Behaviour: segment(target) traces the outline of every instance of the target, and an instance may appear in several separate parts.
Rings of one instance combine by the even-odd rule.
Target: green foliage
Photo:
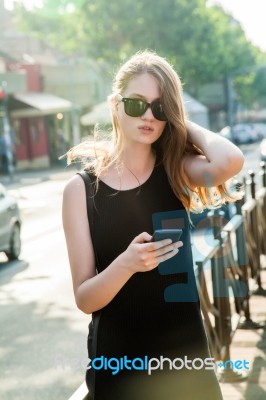
[[[190,88],[190,92],[196,94],[200,85],[205,83],[223,80],[231,71],[257,64],[259,59],[263,57],[259,51],[247,41],[240,24],[218,7],[207,8],[204,0],[114,0],[45,0],[43,9],[36,9],[31,12],[27,12],[21,8],[17,10],[17,17],[22,28],[43,39],[61,51],[69,53],[80,53],[95,59],[105,61],[112,65],[118,65],[135,52],[141,49],[148,48],[155,50],[160,54],[167,57],[174,65],[185,85]],[[248,79],[241,76],[235,85],[240,101],[250,104],[256,93],[261,95],[260,84],[264,78]],[[251,86],[250,95],[248,90]]]
[[[261,68],[258,68],[258,70],[247,74],[238,76],[234,80],[234,88],[237,95],[237,100],[242,103],[248,106],[252,106],[254,104],[265,106],[266,80],[266,63],[265,66]]]

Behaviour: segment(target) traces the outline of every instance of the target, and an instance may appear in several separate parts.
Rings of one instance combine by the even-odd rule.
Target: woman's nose
[[[153,114],[150,105],[148,108],[142,116],[143,119],[150,119],[148,120],[154,119],[154,115]]]

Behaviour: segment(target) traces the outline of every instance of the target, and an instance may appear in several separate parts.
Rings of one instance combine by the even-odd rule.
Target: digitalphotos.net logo
[[[203,369],[208,370],[216,370],[220,368],[236,370],[249,370],[249,363],[246,359],[240,360],[229,360],[216,362],[214,358],[207,358],[203,359],[199,358],[190,359],[186,356],[183,358],[176,358],[172,360],[169,358],[162,356],[158,358],[149,358],[147,355],[142,358],[137,357],[133,359],[131,359],[126,356],[119,358],[113,357],[109,358],[102,356],[87,360],[89,361],[86,369],[102,370],[111,370],[113,376],[124,370],[132,370],[147,371],[148,375],[151,375],[153,371],[160,370],[179,370],[183,369],[194,370],[199,370]]]

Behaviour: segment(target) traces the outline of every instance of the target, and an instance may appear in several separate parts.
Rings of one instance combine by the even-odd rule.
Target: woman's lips
[[[146,133],[151,133],[153,132],[153,128],[149,126],[145,125],[146,126],[140,126],[138,129],[143,133],[148,134]]]

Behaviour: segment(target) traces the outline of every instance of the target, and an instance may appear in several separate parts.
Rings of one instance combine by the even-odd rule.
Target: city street
[[[12,194],[19,194],[23,217],[23,228],[22,232],[23,250],[19,261],[7,263],[2,256],[0,273],[1,335],[0,339],[1,369],[1,375],[0,380],[2,400],[24,399],[33,400],[67,399],[74,390],[83,380],[86,362],[86,342],[87,328],[90,318],[76,309],[72,292],[70,273],[61,222],[61,195],[65,181],[50,181],[14,190]]]
[[[72,279],[62,221],[62,198],[65,185],[90,159],[102,160],[105,165],[110,151],[110,179],[126,191],[144,181],[142,191],[145,204],[135,201],[134,193],[128,193],[125,202],[103,205],[101,216],[105,229],[100,226],[102,267],[115,251],[123,252],[130,243],[120,243],[140,225],[160,228],[183,227],[184,245],[176,266],[172,262],[154,272],[169,276],[144,282],[143,296],[149,297],[145,308],[140,287],[134,291],[134,278],[119,294],[133,300],[122,316],[120,296],[113,303],[118,307],[115,316],[123,320],[122,340],[113,340],[115,321],[104,330],[112,356],[128,352],[132,355],[155,354],[152,341],[145,346],[145,333],[135,352],[125,340],[144,324],[144,330],[158,328],[163,350],[169,355],[176,342],[174,326],[184,330],[184,346],[178,343],[183,353],[189,343],[188,354],[197,355],[198,343],[206,341],[202,329],[187,331],[187,322],[197,322],[192,313],[183,317],[186,306],[178,308],[179,319],[172,313],[169,321],[165,303],[187,298],[186,283],[199,298],[197,313],[202,313],[210,350],[224,374],[224,384],[220,378],[224,400],[266,400],[266,250],[264,243],[266,232],[266,184],[260,159],[266,159],[266,69],[265,10],[264,1],[210,0],[141,2],[97,1],[0,0],[0,370],[0,400],[81,400],[74,394],[85,381],[86,369],[89,363],[87,351],[88,329],[92,317],[77,309],[72,286]],[[199,215],[191,212],[191,226],[183,226],[184,219],[172,215],[182,202],[196,206],[201,202],[198,196],[210,206]],[[179,160],[182,156],[189,157],[169,173],[169,183],[160,168],[147,178],[154,157],[157,165],[162,158],[167,168],[174,168],[174,156]],[[81,229],[76,235],[70,215],[81,216],[76,191],[72,208],[67,211],[72,232],[81,244]],[[193,372],[188,389],[201,398],[200,387],[212,392],[210,384],[194,379]],[[177,397],[171,375],[162,370],[162,383],[170,397]],[[109,295],[112,288],[112,269],[108,270],[97,293]],[[251,367],[246,381],[239,384],[238,362],[249,360]],[[242,165],[242,155],[220,138],[232,141],[243,151],[245,161],[242,171],[227,182],[223,182]],[[112,382],[107,379],[98,384],[107,394],[99,397],[114,397]],[[176,199],[166,195],[172,176],[179,187]],[[140,381],[140,398],[155,392]],[[106,235],[105,230],[112,230],[116,211],[122,227]],[[202,184],[198,194],[183,186],[189,177],[190,186]],[[244,196],[241,201],[215,207],[220,192],[220,204]],[[152,145],[152,154],[147,147],[163,131],[164,137]],[[153,257],[144,250],[139,265]],[[82,245],[78,255],[78,269],[82,270],[80,256],[85,249]],[[183,264],[192,274],[192,282],[183,270]],[[185,379],[179,374],[177,379],[186,387]],[[225,363],[235,357],[227,372]],[[133,396],[130,384],[125,397]],[[132,320],[141,322],[131,329]],[[188,176],[184,176],[184,168],[189,168]],[[152,289],[158,304],[152,301]],[[100,146],[92,149],[95,139]],[[219,185],[216,191],[211,189],[211,185]],[[133,249],[133,258],[140,255]],[[184,397],[191,397],[186,389]]]
[[[87,327],[90,317],[77,310],[72,292],[70,272],[61,221],[61,211],[62,193],[67,177],[63,177],[17,188],[10,188],[9,192],[19,199],[19,204],[22,211],[23,222],[22,237],[22,253],[18,262],[7,262],[4,256],[0,254],[0,298],[1,314],[0,361],[1,374],[0,378],[1,400],[66,400],[81,383],[84,377],[87,356],[86,349]],[[243,148],[246,158],[244,174],[251,168],[257,173],[259,165],[258,144]],[[260,186],[260,180],[259,176],[257,180]]]

